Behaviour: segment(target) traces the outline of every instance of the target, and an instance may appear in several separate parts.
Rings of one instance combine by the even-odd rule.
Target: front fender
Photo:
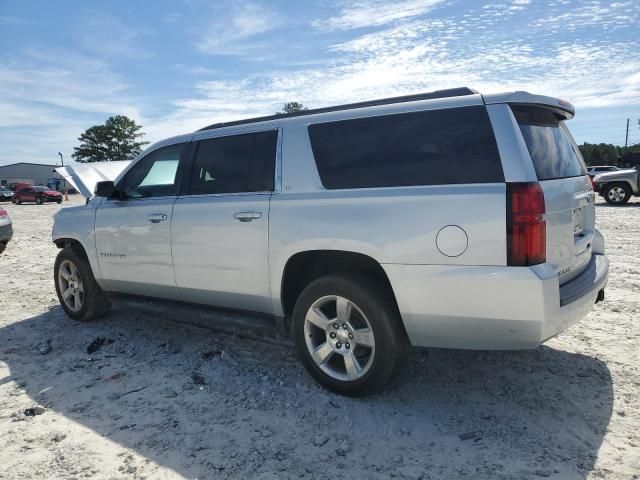
[[[54,222],[52,232],[52,241],[57,244],[66,239],[77,242],[81,245],[85,252],[89,261],[94,276],[97,282],[102,286],[101,281],[101,274],[96,251],[95,232],[95,214],[97,205],[100,203],[100,199],[93,199],[85,205],[76,207],[71,207],[60,209],[54,217]]]

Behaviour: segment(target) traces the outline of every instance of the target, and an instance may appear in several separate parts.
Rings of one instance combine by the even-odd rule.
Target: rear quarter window
[[[582,176],[588,173],[582,157],[569,131],[562,120],[551,110],[543,107],[525,106],[511,106],[528,149],[538,180],[547,180]]]
[[[494,134],[484,105],[388,115],[315,124],[308,126],[311,144],[321,180],[325,188],[334,189],[502,182],[504,177]]]

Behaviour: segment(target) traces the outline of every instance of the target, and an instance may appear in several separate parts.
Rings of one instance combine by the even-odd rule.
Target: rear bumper
[[[606,284],[608,276],[608,261],[606,255],[593,255],[589,268],[561,287],[554,269],[545,264],[530,268],[522,267],[480,266],[383,265],[391,282],[411,344],[418,346],[475,349],[521,349],[534,348],[563,331],[587,315]]]

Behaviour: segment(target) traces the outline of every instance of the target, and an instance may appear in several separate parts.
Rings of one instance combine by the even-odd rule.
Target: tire
[[[14,199],[14,203],[18,205],[22,204],[21,203],[21,201],[20,197],[15,197]]]
[[[54,265],[54,280],[57,296],[62,307],[71,318],[81,321],[90,321],[107,313],[111,307],[107,296],[96,282],[87,259],[72,248],[64,248],[59,252]],[[70,287],[75,291],[71,293],[75,300],[72,300],[70,296],[66,302],[63,296]]]
[[[35,202],[38,205],[42,205],[43,203],[43,198],[41,197],[36,197]]]
[[[5,251],[7,244],[5,243],[0,243],[0,254],[1,254]]]
[[[60,199],[56,201],[58,203],[56,204],[61,204],[62,203],[62,199]]]
[[[607,203],[611,205],[624,205],[630,200],[632,193],[630,186],[626,183],[622,182],[612,183],[606,185],[603,189],[603,195]]]
[[[384,388],[405,358],[409,344],[396,307],[390,295],[374,281],[364,276],[347,276],[329,275],[311,282],[300,295],[294,308],[292,322],[292,333],[298,356],[305,368],[315,380],[330,391],[347,396],[362,396],[378,392]],[[337,315],[338,302],[344,306],[347,301],[352,309],[350,315]],[[362,335],[368,323],[371,335]],[[312,351],[316,351],[316,358],[327,357],[322,361],[315,361]],[[362,345],[357,341],[358,337],[363,338]],[[358,368],[353,368],[354,356]],[[347,362],[353,365],[349,373]],[[315,322],[323,325],[324,329],[319,328]],[[307,321],[307,315],[315,321]],[[364,344],[373,344],[373,348]],[[322,315],[313,314],[319,311]]]

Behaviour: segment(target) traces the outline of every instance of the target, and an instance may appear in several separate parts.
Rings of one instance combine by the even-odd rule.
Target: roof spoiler
[[[525,91],[516,91],[514,92],[504,93],[483,95],[485,104],[499,104],[504,103],[511,104],[536,105],[551,108],[566,119],[572,119],[575,115],[575,108],[570,102],[552,97],[532,94]]]

